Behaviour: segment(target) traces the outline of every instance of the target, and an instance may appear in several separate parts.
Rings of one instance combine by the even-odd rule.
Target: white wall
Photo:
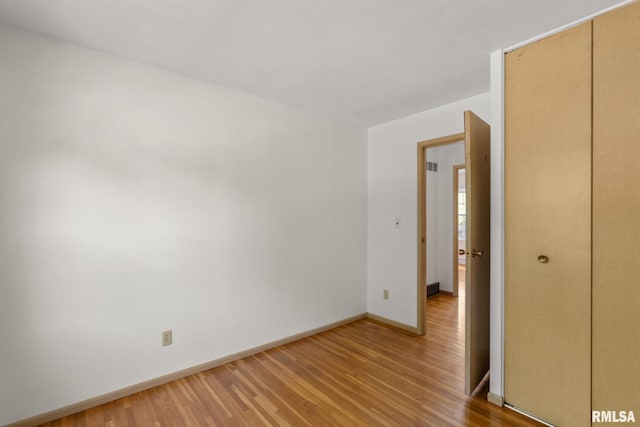
[[[306,112],[77,47],[0,27],[0,318],[0,425],[15,421],[365,312],[366,272],[366,131]],[[173,329],[173,346],[161,348],[161,330]]]
[[[417,142],[460,132],[464,129],[463,111],[470,109],[490,123],[490,93],[485,93],[405,118],[370,128],[368,143],[368,230],[367,253],[367,308],[369,312],[413,327],[417,326],[417,151]],[[402,218],[402,227],[398,229],[394,227],[394,218]],[[390,300],[383,300],[383,289],[390,289]]]
[[[465,164],[465,152],[463,143],[435,147],[427,149],[427,160],[438,162],[438,172],[427,172],[427,284],[440,282],[440,290],[452,292],[453,286],[453,166]],[[434,216],[430,221],[429,214]]]

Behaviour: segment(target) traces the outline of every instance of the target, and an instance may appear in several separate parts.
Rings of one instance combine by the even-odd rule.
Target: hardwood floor
[[[463,394],[464,360],[464,316],[459,314],[464,308],[457,298],[444,295],[429,297],[427,311],[427,336],[419,337],[366,320],[359,321],[131,396],[46,424],[52,426],[248,426],[272,425],[293,426],[530,426],[539,424],[515,412],[492,405],[486,399],[486,386],[471,399]]]

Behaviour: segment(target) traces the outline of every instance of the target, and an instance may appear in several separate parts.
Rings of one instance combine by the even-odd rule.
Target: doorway
[[[453,254],[453,296],[464,295],[464,288],[466,281],[466,233],[467,229],[466,206],[466,169],[464,164],[453,166],[453,243],[454,247]]]
[[[458,205],[458,196],[459,176],[451,172],[457,169],[464,169],[465,155],[464,140],[455,142],[426,148],[426,184],[425,191],[427,239],[426,246],[426,270],[427,304],[431,296],[437,293],[458,297],[458,266],[459,262],[458,249],[458,230],[464,236],[466,230],[459,228],[458,217],[465,219],[466,211],[459,212]],[[463,190],[465,184],[461,183]]]
[[[433,268],[428,261],[438,258],[439,254],[445,252],[451,259],[446,268],[453,276],[452,267],[457,257],[454,252],[458,245],[452,237],[453,233],[449,230],[448,237],[449,250],[442,250],[433,246],[440,229],[432,227],[433,219],[429,220],[429,216],[438,215],[433,205],[442,203],[427,200],[430,179],[435,180],[429,174],[429,150],[439,147],[463,142],[464,150],[465,191],[464,200],[466,229],[465,234],[464,262],[465,272],[464,303],[465,333],[465,393],[470,396],[489,371],[489,317],[490,285],[489,280],[490,260],[490,128],[486,123],[470,111],[464,111],[464,133],[455,134],[418,143],[417,159],[418,163],[418,250],[417,295],[418,307],[417,332],[422,335],[426,334],[426,316],[427,308],[426,289],[427,279],[433,278]],[[447,192],[451,199],[449,207],[453,206],[453,193],[451,185]],[[460,165],[459,161],[446,168],[449,172],[455,164]],[[454,220],[452,213],[448,217],[452,224]],[[447,245],[442,239],[438,245]],[[454,177],[450,172],[445,176]],[[453,277],[450,284],[453,290]]]

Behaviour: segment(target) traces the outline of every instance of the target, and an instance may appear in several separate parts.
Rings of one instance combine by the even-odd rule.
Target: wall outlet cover
[[[167,346],[172,344],[172,330],[162,331],[162,346]]]

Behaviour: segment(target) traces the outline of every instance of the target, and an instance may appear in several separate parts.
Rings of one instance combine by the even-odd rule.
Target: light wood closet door
[[[591,21],[509,53],[505,60],[505,309],[505,402],[556,425],[569,426],[590,425],[591,319],[591,32]]]
[[[634,410],[636,418],[640,416],[640,3],[636,3],[594,19],[594,89],[593,156],[594,166],[593,189],[593,410]]]

